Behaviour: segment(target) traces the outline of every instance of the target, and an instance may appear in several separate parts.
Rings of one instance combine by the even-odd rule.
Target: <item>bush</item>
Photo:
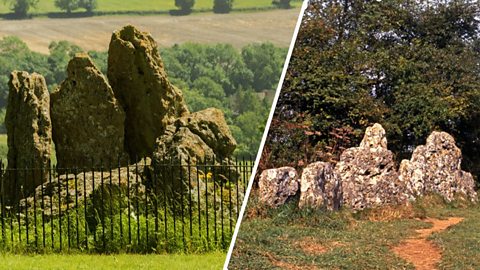
[[[179,8],[181,13],[179,14],[182,15],[186,15],[191,13],[194,5],[195,4],[195,0],[175,0],[175,6]]]
[[[213,9],[214,13],[229,13],[232,9],[233,0],[214,0],[214,4]]]

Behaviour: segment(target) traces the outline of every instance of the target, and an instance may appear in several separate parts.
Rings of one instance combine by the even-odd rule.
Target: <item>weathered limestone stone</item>
[[[412,197],[421,196],[427,193],[437,193],[443,196],[446,200],[451,201],[457,194],[462,195],[473,201],[477,201],[477,195],[474,189],[475,183],[471,174],[461,170],[461,163],[462,157],[461,150],[456,146],[454,138],[446,132],[433,132],[427,139],[426,144],[417,147],[414,151],[410,160],[403,160],[399,171],[401,180],[407,182],[407,192]]]
[[[93,166],[107,166],[111,164],[117,167],[119,156],[123,162],[127,159],[124,150],[124,129],[125,113],[114,96],[113,92],[106,79],[97,68],[87,54],[77,54],[68,64],[68,76],[56,92],[51,94],[51,111],[53,127],[53,139],[55,143],[58,163],[59,168],[69,168],[75,166]]]
[[[49,106],[50,102],[50,96],[44,79],[41,75],[34,73],[30,75],[26,72],[15,71],[11,73],[9,84],[9,92],[8,103],[5,120],[8,139],[8,169],[20,169],[28,167],[45,168],[50,164],[52,129]],[[48,180],[46,173],[37,172],[30,175],[24,175],[20,172],[9,171],[8,180],[5,187],[5,193],[8,197],[7,200],[12,201],[19,199],[20,190],[20,186],[23,186],[23,193],[27,194],[33,191],[35,187],[43,183]]]
[[[45,208],[44,214],[47,216],[54,216],[59,215],[59,203],[63,214],[65,214],[67,209],[75,209],[77,203],[82,204],[85,199],[90,202],[87,206],[93,207],[92,203],[94,198],[96,213],[91,216],[103,213],[110,213],[111,206],[116,214],[119,212],[119,201],[122,200],[122,207],[126,208],[128,204],[126,196],[129,192],[130,203],[133,205],[138,201],[142,203],[146,189],[145,185],[149,180],[148,171],[148,167],[152,162],[148,159],[140,161],[136,164],[116,169],[111,172],[108,169],[102,172],[89,170],[84,173],[79,170],[77,174],[71,173],[62,174],[43,184],[37,187],[34,194],[20,201],[21,212],[25,211],[26,206],[28,210],[33,211],[35,202],[38,209]],[[44,208],[42,204],[49,206]]]
[[[303,170],[300,182],[300,189],[301,193],[300,197],[299,206],[301,208],[307,207],[318,208],[324,207],[330,210],[338,210],[340,207],[342,199],[342,188],[340,178],[335,173],[333,164],[326,162],[317,162],[310,164],[305,168]]]
[[[154,150],[156,139],[165,132],[166,127],[171,124],[178,118],[189,113],[184,100],[181,91],[172,85],[169,81],[158,51],[157,45],[150,34],[138,30],[133,26],[129,25],[113,33],[109,47],[108,68],[108,78],[116,97],[126,112],[125,131],[125,141],[126,149],[132,160],[144,156],[151,156]]]
[[[405,192],[405,184],[398,179],[398,174],[396,170],[392,152],[387,149],[387,144],[385,135],[385,131],[380,124],[376,124],[366,129],[365,135],[359,147],[350,148],[344,151],[340,157],[340,161],[336,164],[335,171],[341,179],[342,183],[344,203],[347,207],[357,210],[381,205],[401,203],[407,199]]]
[[[282,168],[270,169],[264,170],[260,175],[258,184],[259,186],[259,200],[265,204],[271,207],[277,207],[283,205],[290,198],[297,194],[299,188],[298,177],[297,173],[295,169],[291,167],[280,167]]]
[[[207,109],[188,115],[177,120],[177,126],[183,126],[188,128],[193,133],[199,136],[213,151],[217,156],[224,157],[230,157],[233,153],[236,147],[236,142],[232,135],[230,130],[225,120],[223,112],[221,110],[214,108],[207,108]]]
[[[165,171],[165,165],[170,163],[187,165],[187,163],[194,164],[213,163],[217,164],[232,165],[233,162],[229,159],[236,147],[236,143],[227,125],[222,112],[217,109],[210,108],[180,118],[166,128],[165,133],[157,139],[154,154],[153,153],[154,166],[158,165],[156,171],[160,174],[158,179],[174,179],[174,181],[164,184],[169,186],[173,182],[173,188],[178,193],[188,188],[187,181],[190,172],[190,179],[195,179],[197,174],[196,170],[185,166],[169,171]],[[237,180],[239,174],[232,168],[227,169],[223,167],[223,171],[217,171],[218,176],[222,175],[226,179],[233,182]]]

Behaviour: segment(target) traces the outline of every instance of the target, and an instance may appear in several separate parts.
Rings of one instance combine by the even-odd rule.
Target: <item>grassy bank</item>
[[[218,252],[199,255],[129,255],[125,254],[117,255],[62,255],[56,254],[27,256],[7,254],[0,255],[1,264],[0,269],[27,269],[31,270],[38,269],[100,269],[114,269],[118,270],[127,269],[221,269],[225,258],[225,254]]]
[[[177,9],[174,0],[155,0],[151,1],[137,0],[122,1],[120,0],[98,0],[98,6],[95,12],[112,14],[113,13],[120,13],[131,12],[132,14],[142,12],[167,12],[171,10]],[[271,0],[239,0],[234,1],[233,8],[235,10],[261,9],[273,7]],[[63,12],[54,6],[54,0],[40,0],[36,8],[32,10],[31,14],[42,14]],[[194,11],[201,11],[212,10],[213,4],[213,0],[197,0],[194,7]],[[0,2],[0,14],[10,13],[8,6]],[[292,1],[291,6],[296,7],[301,6],[302,1],[296,0],[298,1]],[[78,11],[83,12],[83,9]]]
[[[444,255],[439,265],[439,269],[480,269],[479,259],[480,255],[480,234],[478,230],[480,223],[480,206],[472,206],[447,204],[437,197],[429,197],[408,207],[381,209],[355,214],[345,211],[335,213],[320,211],[297,210],[295,201],[276,210],[265,210],[260,207],[255,207],[256,202],[250,202],[247,218],[243,221],[230,266],[231,269],[269,269],[273,267],[281,267],[292,269],[414,269],[413,265],[395,255],[390,249],[407,238],[414,236],[416,229],[427,228],[432,225],[419,219],[424,217],[443,218],[451,216],[465,217],[464,221],[452,228],[442,232],[433,234],[430,238],[440,247]]]

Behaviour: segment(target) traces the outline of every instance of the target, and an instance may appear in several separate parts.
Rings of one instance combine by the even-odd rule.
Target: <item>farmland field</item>
[[[121,1],[123,0],[100,0],[98,3],[98,7],[95,11],[105,12],[128,11],[167,11],[173,9],[177,9],[174,4],[175,0],[155,0],[151,1],[137,0]],[[234,9],[255,8],[263,8],[272,6],[272,0],[238,0],[234,2],[233,7]],[[33,13],[39,13],[60,12],[60,10],[54,6],[54,0],[41,0],[38,4],[37,8],[33,10]],[[194,10],[199,10],[212,9],[213,0],[197,0],[194,7]],[[8,6],[0,2],[0,13],[8,13],[9,11]],[[301,6],[301,1],[292,1],[292,6]]]
[[[299,8],[286,10],[277,10],[248,13],[219,14],[207,13],[194,14],[188,16],[176,17],[159,15],[137,16],[132,15],[118,16],[101,16],[81,18],[58,19],[46,18],[38,18],[30,20],[0,20],[0,38],[13,35],[17,36],[27,43],[30,49],[42,53],[49,53],[48,46],[53,41],[66,40],[74,43],[86,50],[107,51],[112,31],[118,29],[127,24],[133,24],[143,31],[149,31],[161,47],[170,47],[175,44],[181,44],[187,42],[192,42],[206,44],[227,43],[239,48],[251,43],[271,42],[280,47],[288,47],[292,37],[299,12]]]

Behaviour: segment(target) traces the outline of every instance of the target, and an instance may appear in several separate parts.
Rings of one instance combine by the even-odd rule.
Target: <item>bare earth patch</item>
[[[273,265],[281,269],[292,270],[300,270],[307,269],[314,270],[319,269],[316,267],[311,265],[307,266],[300,266],[296,265],[286,262],[280,260],[276,258],[271,254],[269,253],[265,253],[265,255],[271,263]]]
[[[209,13],[184,16],[170,16],[166,15],[148,16],[101,16],[82,18],[56,19],[46,18],[38,18],[30,20],[0,20],[0,38],[11,35],[17,36],[26,42],[30,49],[42,53],[49,53],[48,46],[52,41],[68,40],[87,50],[107,51],[112,31],[120,28],[127,24],[133,24],[143,31],[149,31],[161,47],[170,47],[175,44],[190,42],[213,44],[220,43],[227,43],[239,48],[251,43],[270,42],[282,47],[288,47],[291,41],[300,9],[296,9],[246,13],[218,14]]]
[[[427,270],[436,269],[436,265],[441,259],[441,250],[430,241],[426,239],[433,233],[442,231],[461,222],[464,218],[456,217],[452,217],[445,220],[433,219],[429,218],[424,220],[433,224],[432,228],[415,230],[419,234],[414,238],[408,239],[392,250],[398,256],[413,264],[417,270]]]
[[[318,241],[312,237],[308,237],[300,240],[295,243],[295,246],[299,247],[301,249],[306,253],[315,255],[316,254],[321,254],[326,252],[330,249],[318,243],[315,243]]]

